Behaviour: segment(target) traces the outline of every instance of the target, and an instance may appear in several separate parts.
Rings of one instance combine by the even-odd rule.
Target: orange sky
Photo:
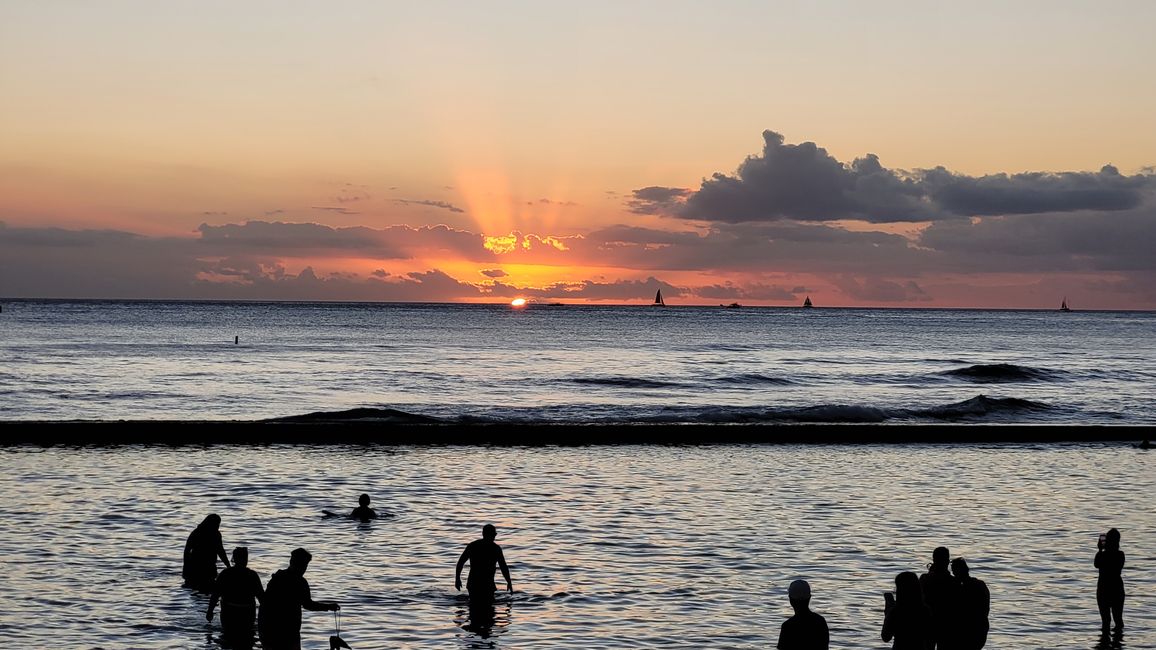
[[[538,300],[644,302],[661,286],[675,304],[796,304],[807,294],[829,305],[1052,307],[1064,296],[1089,308],[1156,308],[1156,265],[1130,244],[1154,234],[1156,86],[1150,83],[1156,4],[1122,1],[1110,13],[1088,3],[977,3],[954,7],[902,3],[736,4],[723,13],[695,2],[665,2],[661,13],[642,3],[431,3],[415,8],[354,1],[338,13],[321,4],[270,13],[258,4],[117,2],[92,6],[19,0],[0,9],[0,296],[503,300],[516,293]],[[232,239],[207,241],[202,225],[227,229]],[[784,146],[765,149],[767,129],[784,135]],[[879,170],[855,167],[867,153],[878,154]]]

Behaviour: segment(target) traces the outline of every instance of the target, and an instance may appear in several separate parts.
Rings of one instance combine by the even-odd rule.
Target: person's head
[[[950,553],[948,548],[940,546],[934,549],[932,558],[933,560],[932,565],[940,569],[945,570],[947,569],[950,561]]]
[[[811,597],[811,590],[809,584],[804,580],[795,580],[788,586],[788,596],[790,603],[795,610],[805,610],[809,608],[809,604]]]
[[[233,562],[236,567],[243,568],[247,567],[248,557],[248,547],[235,547],[232,553]]]
[[[483,526],[482,533],[484,539],[492,541],[496,538],[496,528],[491,524],[487,524]]]
[[[969,577],[969,568],[964,558],[958,557],[950,562],[951,571],[953,575],[958,578],[965,578]]]
[[[368,494],[362,493],[359,498],[358,502],[361,507],[368,507],[370,503],[370,498]]]
[[[304,573],[308,566],[312,558],[311,554],[303,548],[298,548],[291,552],[290,564],[290,568],[297,570],[301,573]]]
[[[1105,542],[1105,548],[1108,550],[1120,550],[1121,535],[1117,528],[1112,528],[1107,532]]]
[[[221,517],[216,514],[210,514],[204,518],[199,527],[206,528],[212,530],[219,530],[221,522]]]
[[[914,573],[909,571],[898,574],[895,579],[896,591],[896,602],[902,602],[912,603],[922,601],[922,594],[918,576]]]

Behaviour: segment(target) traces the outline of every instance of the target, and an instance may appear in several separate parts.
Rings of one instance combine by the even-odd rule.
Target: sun
[[[511,301],[511,306],[516,308],[525,306],[527,301],[523,298],[516,298]]]

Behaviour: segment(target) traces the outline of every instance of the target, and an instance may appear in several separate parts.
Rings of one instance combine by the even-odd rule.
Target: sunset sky
[[[1078,309],[1156,309],[1156,2],[647,2],[587,0],[580,2],[206,2],[6,0],[0,3],[0,297],[350,300],[507,302],[514,297],[563,302],[642,303],[661,288],[669,304],[795,305],[809,294],[818,305],[1055,308],[1064,296]]]

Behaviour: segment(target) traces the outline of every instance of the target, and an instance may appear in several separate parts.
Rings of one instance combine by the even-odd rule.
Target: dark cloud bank
[[[763,153],[744,160],[733,175],[715,173],[696,190],[653,186],[635,190],[626,206],[635,213],[667,215],[706,221],[734,223],[788,220],[812,221],[859,220],[875,223],[935,221],[971,217],[1086,211],[1119,211],[1138,208],[1156,186],[1156,178],[1151,172],[1128,176],[1107,164],[1099,172],[1083,172],[996,174],[977,177],[952,172],[942,167],[909,171],[887,169],[873,153],[844,164],[815,143],[785,144],[783,135],[765,130]]]

